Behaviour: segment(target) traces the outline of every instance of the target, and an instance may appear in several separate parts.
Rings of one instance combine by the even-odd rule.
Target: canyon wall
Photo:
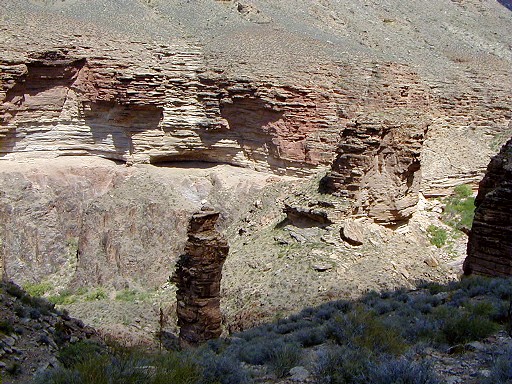
[[[443,28],[421,30],[419,20],[402,20],[403,4],[395,3],[397,18],[381,17],[394,9],[367,14],[360,2],[351,2],[355,10],[343,23],[333,22],[330,33],[339,34],[332,39],[312,31],[325,27],[324,16],[298,33],[288,16],[268,2],[269,26],[255,25],[228,2],[160,2],[146,6],[135,0],[122,3],[109,2],[101,12],[89,1],[68,1],[48,3],[5,1],[4,23],[0,29],[0,153],[2,188],[0,192],[0,236],[7,275],[33,282],[56,273],[63,284],[87,285],[110,284],[120,288],[146,278],[157,285],[163,283],[186,242],[185,223],[203,200],[216,200],[226,227],[250,201],[251,192],[268,187],[268,177],[322,178],[320,188],[350,215],[368,216],[378,223],[391,226],[406,223],[416,208],[419,192],[429,198],[449,194],[455,185],[476,181],[482,176],[489,159],[508,136],[512,104],[506,46],[496,30],[509,19],[493,7],[487,10],[490,22],[477,46],[478,56],[456,55],[446,47],[459,46],[461,35]],[[221,177],[208,167],[215,165],[229,165],[261,172]],[[449,3],[445,11],[473,20],[475,9]],[[440,49],[432,36],[448,37]],[[161,171],[167,166],[176,170],[176,177]],[[98,157],[113,160],[116,164],[97,163]],[[282,9],[297,10],[287,2],[280,2]],[[393,45],[390,41],[401,36],[410,37]],[[213,12],[191,12],[196,6]],[[401,50],[393,57],[387,50]],[[228,181],[240,177],[240,184]]]
[[[405,65],[365,63],[361,66],[331,65],[323,69],[324,75],[333,74],[328,82],[314,85],[304,81],[289,84],[278,79],[227,78],[221,71],[205,70],[200,49],[189,45],[161,46],[134,44],[130,47],[146,60],[134,61],[127,52],[119,57],[110,56],[105,47],[87,56],[84,47],[30,53],[23,62],[2,62],[0,118],[0,156],[4,159],[16,159],[78,155],[94,155],[131,164],[138,163],[163,164],[174,161],[196,161],[236,165],[256,170],[296,176],[314,175],[323,169],[333,168],[323,180],[324,191],[353,200],[352,214],[366,214],[385,225],[406,222],[414,210],[420,189],[427,195],[445,194],[457,183],[475,180],[482,172],[481,166],[470,169],[463,163],[454,175],[449,169],[433,175],[437,162],[446,158],[432,159],[432,140],[439,140],[439,131],[449,123],[456,132],[464,128],[465,121],[456,121],[456,117],[468,113],[471,106],[438,97],[432,87]],[[480,104],[476,98],[475,106],[496,111],[495,116],[486,112],[475,124],[499,128],[510,113],[509,108]],[[490,148],[478,155],[484,159]]]
[[[468,242],[467,257],[464,263],[464,274],[476,274],[506,277],[512,275],[512,138],[501,148],[501,151],[491,161],[488,167],[486,175],[480,183],[479,190],[475,203],[476,207],[474,219]]]

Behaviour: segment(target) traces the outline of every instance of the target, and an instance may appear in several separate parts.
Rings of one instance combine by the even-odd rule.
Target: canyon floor
[[[318,192],[318,176],[307,180],[258,172],[228,165],[189,163],[170,163],[162,166],[144,165],[127,166],[109,160],[86,157],[68,157],[64,158],[19,162],[0,162],[0,175],[16,182],[10,189],[4,188],[2,199],[18,202],[12,208],[48,221],[53,212],[39,212],[63,201],[70,204],[83,198],[85,184],[92,181],[98,193],[83,210],[88,215],[98,209],[106,214],[117,232],[109,229],[106,247],[143,247],[140,243],[119,244],[126,232],[175,230],[165,221],[176,220],[174,211],[167,215],[169,200],[185,211],[199,211],[202,206],[212,206],[222,212],[221,227],[230,239],[230,252],[223,269],[221,304],[227,334],[270,320],[285,316],[304,307],[339,298],[356,298],[367,291],[411,287],[419,281],[445,282],[459,278],[465,253],[466,235],[441,222],[442,200],[420,200],[420,207],[406,226],[389,229],[361,217],[322,226],[308,218],[288,218],[284,206],[307,209],[312,207],[334,218],[344,206],[330,195]],[[145,279],[137,281],[126,267],[121,266],[115,285],[102,285],[99,279],[90,288],[82,283],[92,280],[87,270],[99,268],[103,276],[108,276],[110,267],[101,265],[97,259],[80,267],[76,252],[86,247],[78,243],[78,239],[68,238],[65,245],[69,250],[66,261],[39,283],[26,283],[33,292],[37,291],[69,310],[72,315],[101,331],[118,336],[132,343],[155,343],[161,308],[166,316],[166,330],[177,334],[175,311],[175,285],[170,283],[144,285]],[[432,245],[427,228],[434,224],[444,227],[450,235],[447,244],[441,248]],[[361,245],[352,245],[341,237],[340,230],[348,221],[358,229]],[[127,211],[133,211],[132,218],[140,213],[147,217],[140,227],[133,223],[120,222]],[[156,274],[166,273],[169,278],[174,273],[173,264],[162,258]],[[98,224],[94,221],[81,229],[85,237],[98,236]],[[149,254],[150,244],[145,245],[146,252],[139,255],[142,263]],[[23,271],[27,262],[20,257],[17,268]],[[59,186],[49,199],[44,191]],[[139,197],[142,193],[146,197],[141,206]]]

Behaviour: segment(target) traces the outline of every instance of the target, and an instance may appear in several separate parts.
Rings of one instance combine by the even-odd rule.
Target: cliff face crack
[[[219,212],[209,211],[203,211],[193,215],[190,221],[188,229],[188,240],[185,246],[185,250],[178,261],[173,279],[177,286],[177,309],[178,325],[180,329],[180,342],[184,345],[196,345],[210,339],[219,337],[222,332],[221,326],[220,295],[220,284],[222,276],[222,268],[229,251],[229,247],[226,238],[216,230],[215,225],[219,216]]]

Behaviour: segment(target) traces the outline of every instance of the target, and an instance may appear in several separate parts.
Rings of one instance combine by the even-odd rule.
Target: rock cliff
[[[188,229],[188,238],[185,248],[184,254],[180,256],[173,278],[178,290],[176,294],[177,302],[177,315],[180,332],[179,336],[182,345],[188,346],[197,345],[210,339],[219,337],[222,332],[222,315],[220,309],[220,293],[223,265],[228,255],[229,247],[226,238],[216,230],[215,226],[219,217],[219,212],[211,211],[203,211],[193,215],[190,221]]]
[[[476,207],[475,216],[468,242],[467,257],[464,263],[464,271],[467,275],[472,273],[495,276],[512,276],[512,138],[504,145],[499,153],[491,161],[488,167],[486,175],[480,183],[479,190],[475,203]]]

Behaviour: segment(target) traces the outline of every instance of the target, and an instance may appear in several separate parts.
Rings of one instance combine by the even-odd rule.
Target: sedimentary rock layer
[[[220,336],[222,332],[221,324],[222,316],[220,309],[220,293],[223,264],[227,257],[229,250],[228,242],[224,236],[216,230],[215,226],[219,216],[219,212],[211,211],[203,211],[192,215],[188,229],[188,240],[186,244],[184,253],[178,261],[173,279],[178,289],[176,294],[177,300],[177,316],[180,329],[180,340],[183,345],[195,345]]]
[[[468,255],[464,263],[464,271],[467,275],[472,273],[495,276],[512,276],[512,138],[502,148],[500,152],[491,161],[488,167],[487,172],[479,187],[479,191],[475,202],[476,206],[475,216],[468,242]]]

